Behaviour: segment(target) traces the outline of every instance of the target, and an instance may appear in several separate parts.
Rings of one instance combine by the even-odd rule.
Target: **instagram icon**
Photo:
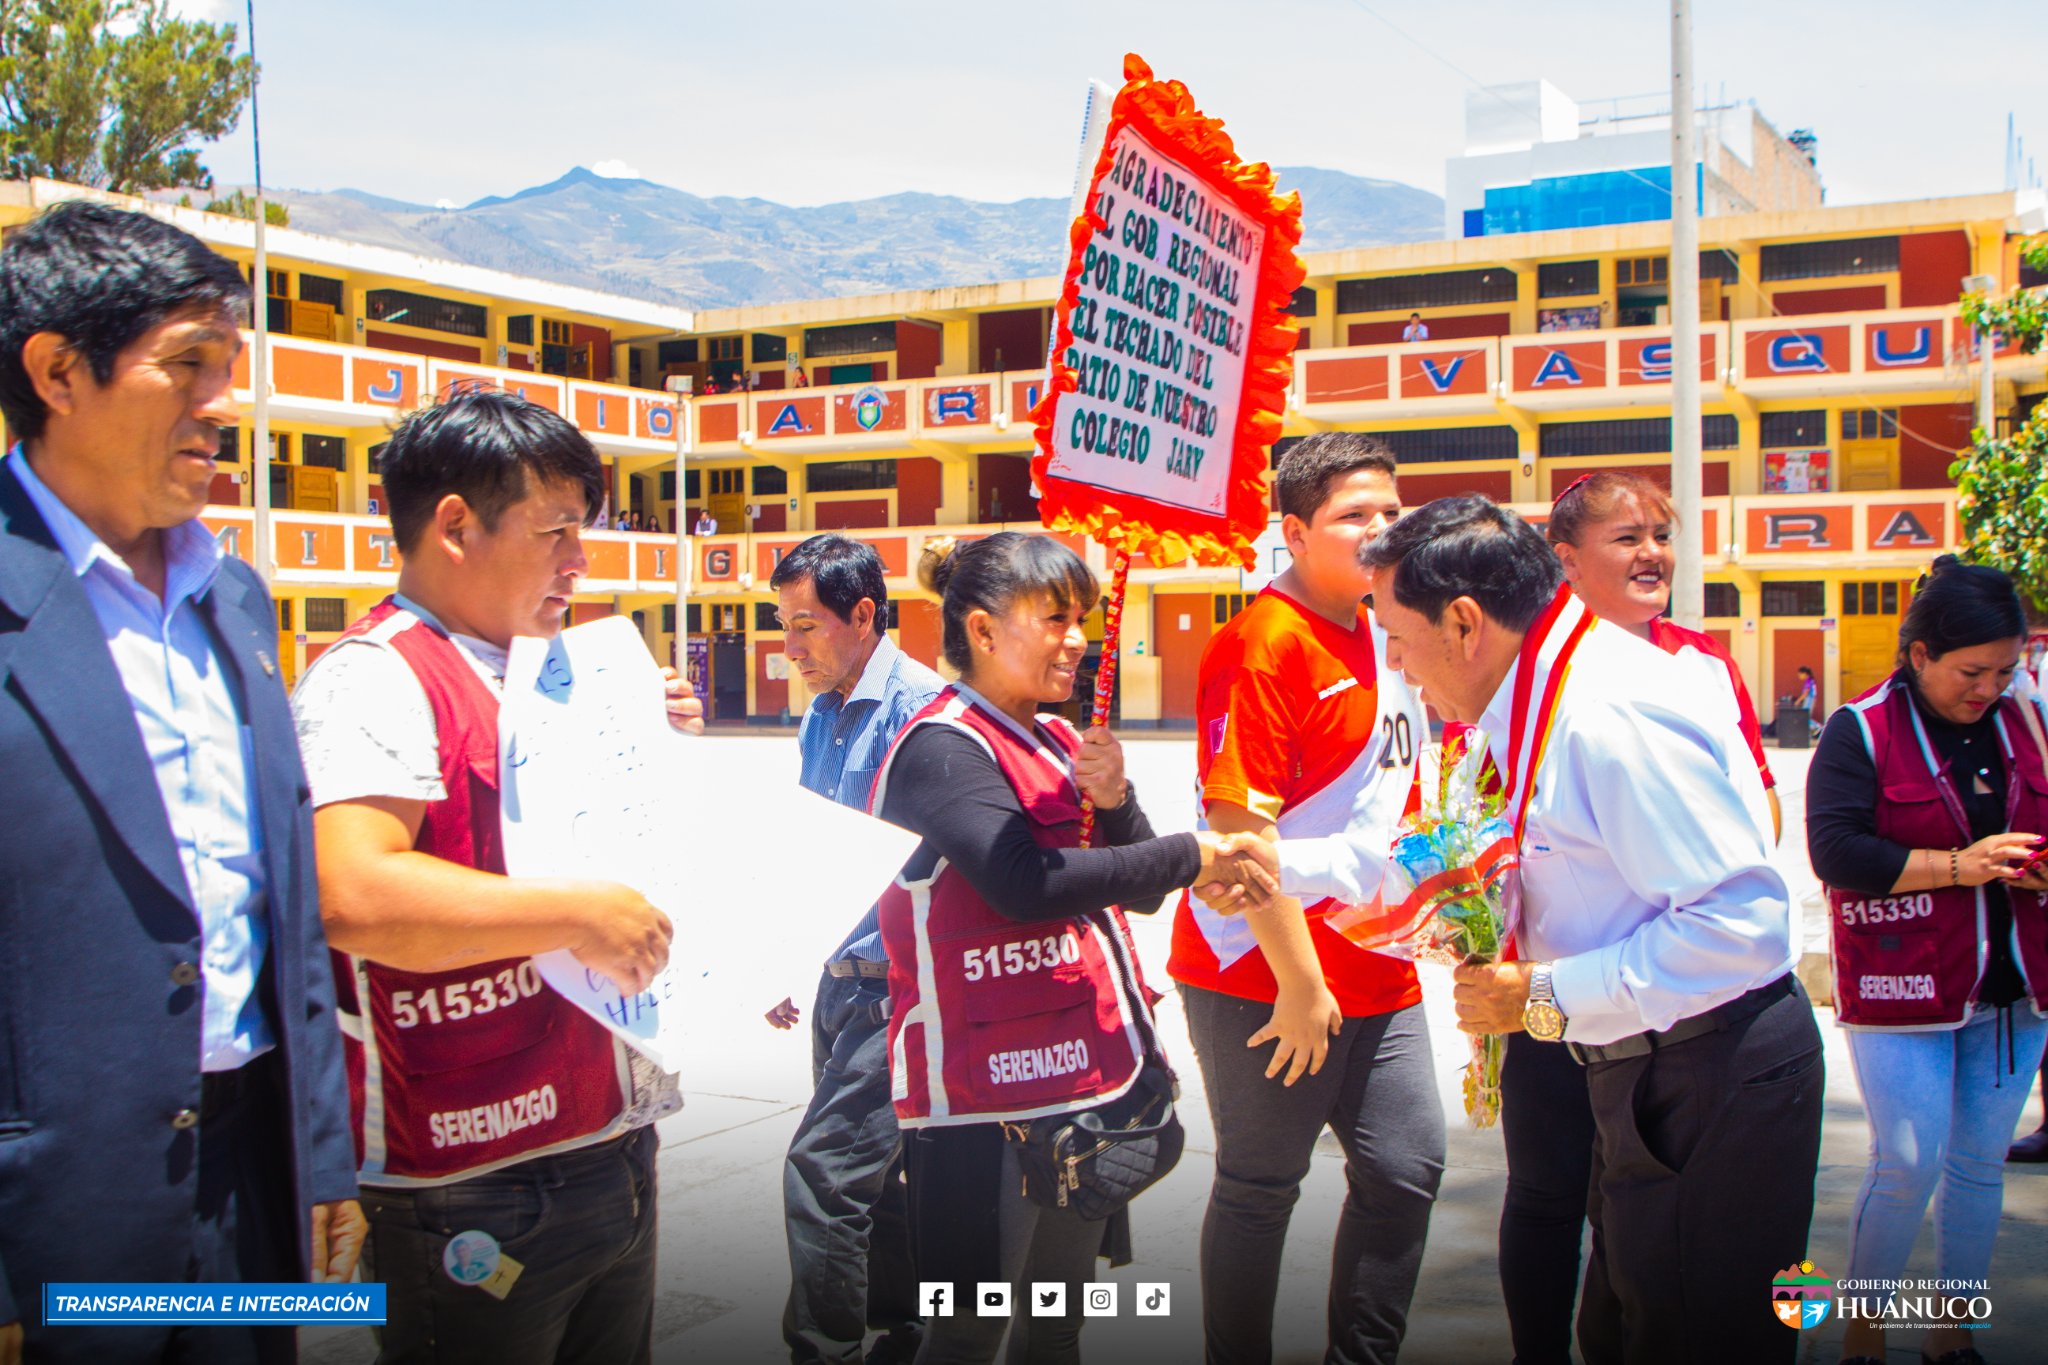
[[[1083,1314],[1088,1317],[1113,1317],[1118,1315],[1118,1286],[1113,1283],[1088,1283],[1083,1288]]]

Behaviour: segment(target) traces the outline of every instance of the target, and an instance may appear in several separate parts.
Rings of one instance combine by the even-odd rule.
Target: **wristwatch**
[[[1528,999],[1523,1012],[1523,1027],[1530,1036],[1538,1041],[1555,1042],[1561,1040],[1566,1024],[1566,1017],[1556,1003],[1553,990],[1551,963],[1540,962],[1533,965],[1530,978]]]

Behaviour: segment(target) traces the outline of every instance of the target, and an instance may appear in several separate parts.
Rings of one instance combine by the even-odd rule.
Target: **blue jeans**
[[[553,1156],[535,1157],[503,1169],[444,1185],[415,1189],[363,1187],[361,1200],[370,1225],[363,1279],[387,1283],[387,1322],[381,1333],[380,1365],[644,1365],[650,1358],[655,1285],[656,1234],[655,1129],[650,1125],[608,1142]],[[451,1236],[472,1229],[488,1233],[523,1269],[503,1300],[449,1278],[441,1260]]]
[[[1848,1030],[1849,1050],[1871,1127],[1871,1159],[1852,1217],[1849,1279],[1896,1279],[1902,1276],[1930,1196],[1935,1203],[1937,1277],[1982,1281],[1987,1278],[2001,1209],[2005,1155],[2048,1039],[2048,1025],[2023,1001],[2011,1009],[2012,1056],[2006,1056],[2003,1011],[1985,1009],[1958,1030],[1919,1032]]]

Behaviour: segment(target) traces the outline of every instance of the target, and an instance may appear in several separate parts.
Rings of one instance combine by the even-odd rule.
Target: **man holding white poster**
[[[307,671],[294,700],[313,800],[322,910],[335,963],[369,1238],[366,1273],[390,1286],[382,1359],[428,1359],[443,1351],[504,1362],[566,1358],[647,1361],[651,1347],[656,1235],[653,1121],[681,1105],[674,1080],[542,983],[532,956],[562,948],[630,994],[641,990],[666,963],[673,926],[638,890],[612,882],[507,877],[499,810],[498,716],[507,652],[515,636],[555,637],[586,564],[579,536],[603,502],[603,471],[595,448],[564,418],[519,397],[484,390],[457,394],[402,421],[385,448],[380,472],[403,561],[397,593],[365,615]],[[671,672],[669,714],[676,728],[701,729],[701,707]]]

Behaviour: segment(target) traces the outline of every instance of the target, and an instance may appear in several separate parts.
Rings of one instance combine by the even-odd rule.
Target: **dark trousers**
[[[1824,1077],[1821,1043],[1810,1003],[1795,981],[1790,991],[1754,1015],[1647,1055],[1590,1065],[1586,1077],[1598,1134],[1589,1214],[1594,1236],[1579,1320],[1579,1346],[1588,1365],[1684,1365],[1688,1362],[1793,1362],[1802,1339],[1768,1311],[1772,1276],[1806,1254],[1820,1139]]]
[[[1336,1365],[1395,1360],[1402,1339],[1444,1161],[1446,1133],[1423,1012],[1420,1005],[1378,1016],[1346,1018],[1317,1076],[1303,1075],[1292,1088],[1264,1075],[1271,1048],[1250,1049],[1245,1044],[1270,1019],[1272,1005],[1183,985],[1181,990],[1216,1133],[1216,1172],[1202,1234],[1201,1259],[1205,1350],[1212,1365],[1270,1361],[1275,1301],[1287,1228],[1321,1130],[1331,1128],[1344,1151],[1347,1190],[1335,1240],[1328,1303],[1328,1360]]]
[[[782,1329],[794,1365],[862,1361],[865,1335],[870,1326],[888,1333],[869,1359],[907,1361],[917,1352],[919,1330],[900,1136],[891,1101],[886,1022],[887,982],[876,978],[822,976],[812,1014],[814,1094],[788,1149],[783,1180],[786,1230],[792,1281]]]
[[[1507,1183],[1499,1227],[1498,1268],[1516,1365],[1569,1365],[1596,1134],[1585,1072],[1562,1043],[1544,1043],[1518,1032],[1508,1036],[1502,1079],[1501,1123],[1507,1159]]]
[[[370,1225],[363,1278],[389,1286],[379,1365],[474,1362],[480,1365],[630,1365],[650,1359],[655,1283],[656,1231],[655,1130],[649,1125],[612,1141],[554,1156],[539,1157],[455,1183],[413,1190],[365,1187],[361,1197]],[[489,1234],[523,1269],[502,1300],[479,1287],[457,1283],[444,1270],[442,1256],[453,1235],[474,1229]]]

